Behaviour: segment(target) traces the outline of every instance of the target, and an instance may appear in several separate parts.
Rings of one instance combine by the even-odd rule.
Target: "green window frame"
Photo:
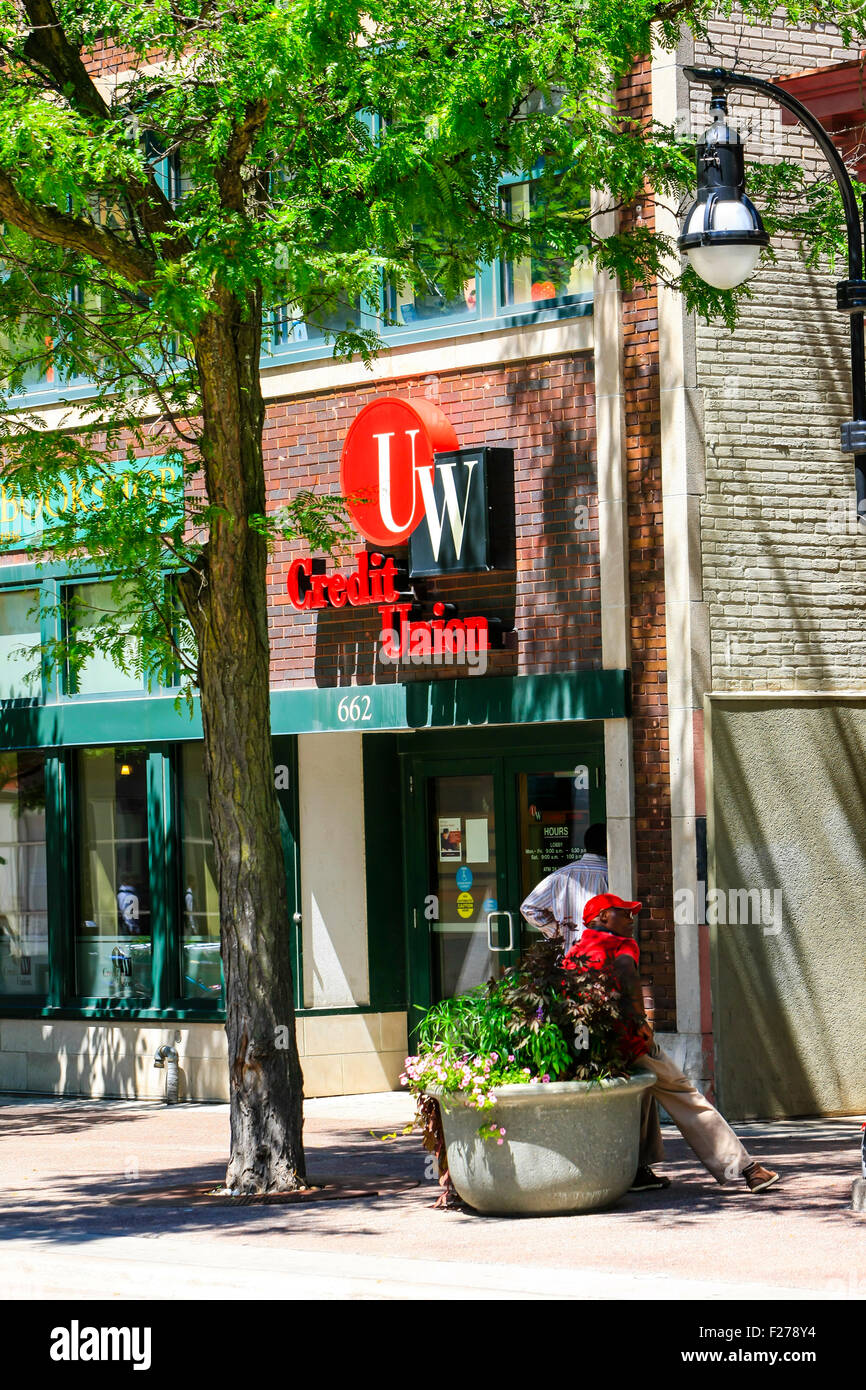
[[[591,289],[572,294],[565,293],[537,301],[512,299],[508,294],[506,288],[509,278],[513,276],[513,262],[501,260],[497,263],[497,290],[499,313],[518,315],[549,312],[556,310],[566,312],[571,308],[576,310],[592,300]],[[520,185],[527,185],[531,196],[532,185],[542,174],[544,165],[537,165],[531,172],[511,173],[499,180],[500,195]]]
[[[48,868],[47,924],[49,952],[48,989],[44,994],[3,993],[0,979],[0,1017],[61,1017],[223,1020],[224,995],[210,999],[185,996],[182,975],[182,931],[185,891],[183,882],[181,765],[183,745],[201,742],[200,724],[190,731],[187,713],[174,704],[178,685],[100,694],[66,694],[63,673],[41,662],[40,694],[32,698],[0,699],[0,722],[4,723],[3,751],[37,753],[44,757],[45,797],[45,852]],[[79,898],[77,758],[82,749],[131,745],[137,739],[147,750],[149,876],[148,895],[152,919],[151,994],[149,1002],[76,992],[76,932]],[[302,1011],[302,938],[297,914],[300,904],[298,773],[296,736],[277,735],[273,743],[289,905],[289,930],[296,1010]],[[39,591],[40,640],[47,643],[62,634],[64,586],[98,581],[102,576],[70,573],[65,566],[26,563],[7,566],[0,592]],[[130,699],[136,715],[134,732],[122,710]]]
[[[191,805],[186,780],[205,774],[203,768],[189,766],[191,753],[195,750],[196,760],[204,745],[194,741],[173,748],[174,786],[171,802],[171,823],[168,827],[165,841],[170,860],[170,877],[180,895],[176,932],[170,933],[170,943],[178,958],[171,961],[172,978],[179,980],[179,997],[187,1005],[223,1008],[224,988],[220,950],[220,932],[217,900],[215,938],[212,932],[212,909],[217,891],[206,799],[196,798]],[[204,809],[203,823],[193,827],[192,813]],[[187,845],[198,851],[188,855]],[[202,918],[207,929],[201,930]],[[202,833],[193,836],[194,828]]]
[[[475,281],[475,313],[458,313],[402,324],[384,324],[386,296],[392,295],[391,287],[383,284],[378,312],[361,305],[359,328],[377,332],[387,348],[499,331],[558,319],[590,316],[593,311],[593,293],[563,296],[534,305],[506,305],[502,289],[506,263],[499,260],[477,266]],[[262,369],[273,368],[281,363],[319,360],[333,357],[332,344],[321,340],[305,341],[290,340],[286,335],[272,332],[266,353],[261,358]],[[516,175],[507,182],[526,182],[526,175]]]
[[[0,686],[0,707],[10,705],[14,707],[28,706],[45,701],[45,674],[44,664],[35,649],[32,664],[27,662],[27,670],[29,689],[26,694],[7,695],[1,692],[8,688],[5,682],[7,668],[5,659],[0,655],[0,662],[3,666],[2,679]],[[35,581],[29,584],[7,585],[0,590],[0,599],[22,597],[26,602],[30,595],[35,595],[32,602],[28,602],[27,617],[31,616],[30,609],[42,606],[42,586]],[[8,635],[9,639],[25,639],[32,633],[35,648],[40,648],[45,639],[43,618],[39,613],[26,631],[17,631]],[[17,666],[16,675],[23,679],[24,666]],[[26,645],[26,641],[22,641],[15,648],[11,648],[10,653]],[[7,639],[5,634],[2,640],[5,646]],[[38,660],[40,669],[35,669]]]
[[[70,574],[63,566],[23,564],[8,567],[8,573],[13,582],[0,583],[0,593],[37,592],[39,644],[43,647],[69,635],[71,621],[70,606],[71,590],[111,583],[111,577],[92,573]],[[170,680],[148,683],[146,678],[125,688],[78,689],[67,664],[53,666],[47,657],[40,659],[40,676],[31,697],[0,697],[0,710],[25,706],[48,705],[60,702],[87,702],[103,700],[139,700],[144,696],[177,693],[181,683],[181,673],[177,665],[172,672]],[[173,581],[172,571],[165,571],[166,585]]]
[[[56,367],[50,367],[50,377],[32,381],[22,394],[21,400],[30,406],[51,403],[59,397],[70,400],[84,399],[92,395],[92,386],[84,374],[75,373],[59,381]],[[173,205],[177,205],[184,192],[184,181],[179,152],[174,150],[162,155],[152,135],[146,133],[144,139],[144,151],[146,159],[151,163],[156,181],[163,192]],[[68,299],[73,303],[83,304],[83,288],[76,283],[70,287]]]
[[[87,663],[74,675],[67,661],[60,674],[61,694],[67,699],[139,698],[144,694],[152,693],[144,677],[136,683],[118,670],[118,676],[124,683],[115,687],[107,685],[103,688],[89,688],[89,681],[92,677],[88,678],[88,688],[81,689],[81,677],[87,674]],[[61,585],[60,622],[64,639],[71,636],[74,624],[73,609],[73,591],[108,589],[113,581],[102,576],[75,577]],[[106,658],[105,665],[114,665]]]
[[[121,739],[106,745],[97,741],[104,732],[99,702],[94,702],[88,722],[92,741],[65,747],[20,749],[30,757],[34,752],[43,758],[45,793],[45,856],[47,871],[48,982],[45,993],[3,992],[0,979],[0,1017],[60,1017],[106,1019],[180,1019],[222,1021],[225,1016],[224,993],[195,992],[184,985],[184,913],[186,909],[182,837],[183,827],[182,763],[184,746],[200,743],[200,738],[145,743],[143,753],[146,762],[147,882],[141,895],[150,910],[149,998],[145,996],[140,967],[135,970],[136,990],[110,989],[104,993],[80,990],[77,958],[82,900],[81,809],[80,761],[83,753],[132,748]],[[302,941],[297,911],[300,906],[297,741],[293,736],[277,736],[273,742],[288,897],[288,929],[297,1011],[302,1011]]]
[[[220,1020],[225,1017],[224,996],[193,1000],[184,994],[181,972],[181,942],[183,899],[180,868],[179,815],[180,744],[151,744],[145,749],[147,789],[148,882],[146,886],[151,915],[150,995],[123,997],[118,993],[82,992],[78,986],[76,948],[82,869],[79,852],[80,804],[79,758],[88,751],[105,752],[99,745],[44,751],[46,815],[46,856],[49,867],[47,903],[49,967],[47,992],[41,995],[0,994],[0,1016],[32,1015],[113,1018],[192,1018]]]
[[[145,886],[150,909],[151,947],[148,997],[82,991],[79,987],[76,954],[78,915],[81,902],[82,866],[80,857],[81,797],[79,766],[82,753],[107,751],[104,746],[77,747],[49,753],[46,759],[48,838],[58,870],[49,885],[49,920],[50,992],[44,1003],[48,1012],[60,1011],[78,1016],[116,1018],[224,1018],[224,997],[191,1001],[182,990],[180,947],[182,915],[179,832],[179,744],[149,744],[145,748],[147,799],[148,880]]]
[[[26,1005],[45,998],[49,962],[47,898],[48,894],[49,848],[47,833],[47,793],[45,759],[39,750],[1,750],[0,755],[0,995]]]
[[[386,308],[391,319],[395,316],[395,298],[392,286],[383,280],[377,308],[360,305],[359,328],[377,332],[387,347],[494,331],[567,317],[591,316],[593,297],[591,291],[575,295],[565,295],[538,304],[526,303],[511,305],[505,302],[504,287],[507,262],[496,260],[478,265],[475,277],[475,310],[419,319],[405,323],[385,323]],[[262,367],[272,367],[282,361],[314,360],[332,356],[332,345],[319,340],[303,340],[276,329],[266,336],[268,346],[262,358]],[[536,179],[541,174],[541,165],[532,170],[505,174],[500,181],[500,189]],[[365,112],[364,117],[374,135],[381,126],[381,117]]]

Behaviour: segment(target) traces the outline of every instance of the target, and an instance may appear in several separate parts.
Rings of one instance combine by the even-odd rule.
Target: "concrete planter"
[[[508,1085],[495,1088],[496,1104],[483,1112],[465,1105],[462,1093],[446,1095],[430,1088],[441,1108],[450,1176],[460,1197],[479,1212],[498,1214],[560,1214],[600,1208],[613,1203],[628,1190],[637,1169],[641,1097],[656,1078],[649,1071],[636,1071],[631,1077],[595,1082],[564,1082],[533,1085]],[[478,1127],[489,1122],[505,1127],[507,1133],[503,1145],[479,1137]]]

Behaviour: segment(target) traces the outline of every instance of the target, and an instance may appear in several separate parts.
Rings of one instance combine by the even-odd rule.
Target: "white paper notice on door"
[[[465,823],[465,857],[467,863],[481,863],[485,864],[489,862],[488,823],[488,818],[466,818]]]

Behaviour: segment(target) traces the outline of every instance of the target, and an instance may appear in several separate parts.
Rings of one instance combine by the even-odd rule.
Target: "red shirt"
[[[563,969],[571,970],[612,967],[618,956],[629,956],[639,967],[639,947],[634,939],[585,927],[582,935],[563,957]],[[623,1037],[633,1062],[649,1051],[649,1043],[639,1034],[635,1024],[631,1021],[622,1023]]]
[[[609,932],[597,930],[587,926],[578,940],[568,951],[563,958],[563,969],[578,969],[577,958],[582,956],[588,963],[589,968],[601,969],[611,965],[620,954],[630,956],[638,967],[640,955],[637,943],[633,938],[620,936]]]

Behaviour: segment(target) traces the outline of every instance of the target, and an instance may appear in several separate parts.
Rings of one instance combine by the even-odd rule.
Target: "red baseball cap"
[[[611,894],[602,894],[593,897],[586,902],[583,912],[583,924],[586,926],[602,912],[609,908],[618,908],[633,914],[637,913],[642,907],[642,902],[630,902]]]

